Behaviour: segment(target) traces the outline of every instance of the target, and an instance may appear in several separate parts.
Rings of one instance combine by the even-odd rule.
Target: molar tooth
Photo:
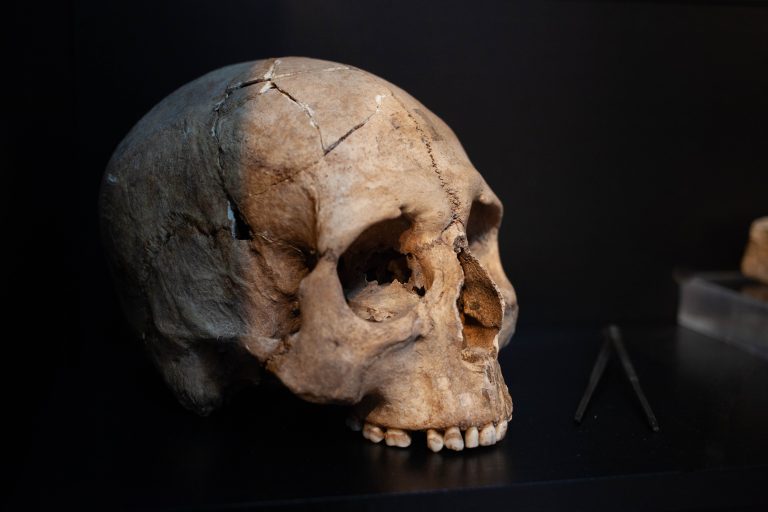
[[[346,421],[346,425],[352,430],[356,432],[361,431],[362,427],[361,421],[355,416],[351,414],[347,416]]]
[[[365,423],[362,430],[362,436],[374,443],[378,443],[384,438],[384,434],[382,430],[377,426],[367,423]]]
[[[479,436],[479,444],[482,446],[488,446],[492,445],[496,443],[496,431],[494,426],[491,422],[483,427],[480,431]]]
[[[477,427],[473,426],[468,428],[465,432],[464,439],[466,448],[474,448],[478,446],[478,431]]]
[[[508,425],[508,421],[506,420],[501,420],[496,427],[496,438],[497,442],[502,440],[505,436],[507,431]]]
[[[444,441],[443,437],[440,433],[433,429],[429,429],[427,432],[427,444],[430,450],[434,452],[438,452],[442,449],[444,445]]]
[[[389,428],[385,435],[385,441],[388,446],[407,447],[411,444],[411,439],[410,435],[406,432],[400,429],[394,428]]]
[[[456,451],[461,451],[464,447],[464,442],[462,438],[461,433],[458,427],[450,427],[445,431],[444,440],[444,444],[446,448]]]

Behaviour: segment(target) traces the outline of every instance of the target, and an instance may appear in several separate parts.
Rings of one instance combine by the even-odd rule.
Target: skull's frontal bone
[[[497,237],[502,211],[500,202],[470,162],[450,128],[408,94],[380,78],[348,66],[305,58],[282,58],[237,65],[215,71],[179,89],[148,113],[117,148],[104,177],[100,201],[103,236],[124,309],[168,383],[186,406],[204,414],[217,406],[235,388],[256,382],[264,367],[296,394],[314,402],[351,404],[365,437],[401,447],[410,443],[409,431],[428,431],[427,442],[432,450],[492,444],[503,436],[513,408],[497,362],[498,351],[512,335],[517,313],[516,297],[499,261]]]

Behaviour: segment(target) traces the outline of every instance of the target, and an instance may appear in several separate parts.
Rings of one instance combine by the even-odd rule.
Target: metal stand
[[[574,418],[577,423],[581,423],[584,413],[603,374],[610,356],[610,350],[612,346],[617,352],[623,368],[644,411],[650,426],[654,432],[659,432],[658,422],[640,385],[639,380],[624,345],[619,328],[615,325],[611,325],[603,330],[604,342],[593,368],[587,387],[578,407]]]

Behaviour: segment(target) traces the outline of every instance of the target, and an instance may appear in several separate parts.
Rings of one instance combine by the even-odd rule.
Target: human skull
[[[497,239],[502,204],[469,160],[452,130],[419,102],[394,85],[354,67],[314,59],[290,57],[233,65],[210,73],[180,88],[152,109],[119,144],[106,170],[99,199],[102,233],[123,308],[164,377],[185,406],[206,415],[234,389],[257,382],[264,368],[297,395],[312,402],[353,405],[351,424],[372,441],[407,447],[412,431],[427,431],[427,443],[434,451],[492,444],[503,437],[513,407],[497,361],[498,351],[513,334],[517,313],[516,295],[500,264]]]

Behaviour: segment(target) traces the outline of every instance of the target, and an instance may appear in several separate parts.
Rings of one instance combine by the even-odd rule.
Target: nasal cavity
[[[464,283],[457,302],[457,306],[463,325],[463,335],[465,347],[492,350],[494,346],[494,339],[501,328],[503,315],[501,298],[487,272],[473,256],[468,251],[461,251],[458,256],[464,275]]]

